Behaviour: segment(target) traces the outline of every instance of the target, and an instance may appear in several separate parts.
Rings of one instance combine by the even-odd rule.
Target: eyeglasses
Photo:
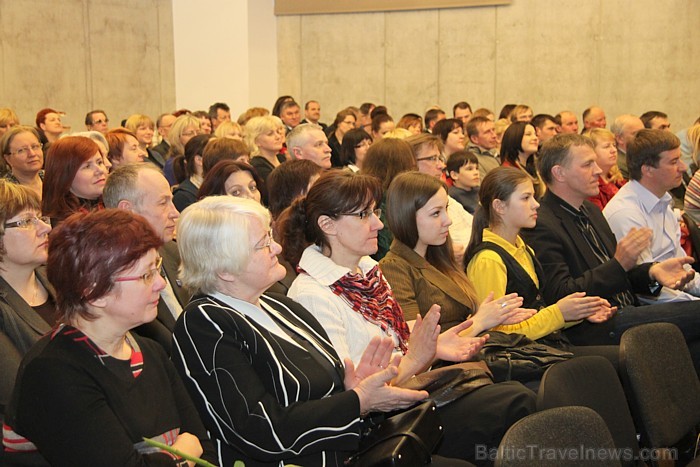
[[[377,218],[381,217],[382,209],[378,208],[377,209],[371,210],[367,210],[359,212],[351,213],[342,213],[339,215],[350,216],[359,217],[360,220],[368,219],[373,213]]]
[[[263,242],[263,244],[261,245],[257,245],[253,248],[257,251],[258,250],[262,250],[270,247],[273,241],[274,241],[271,230],[268,230],[265,237],[258,242],[258,243]]]
[[[32,216],[17,221],[5,223],[4,226],[5,229],[12,228],[17,228],[27,230],[27,229],[36,228],[39,222],[40,221],[47,225],[51,225],[49,216]]]
[[[107,119],[103,120],[99,119],[92,122],[94,123],[92,124],[97,125],[109,123],[109,119]]]
[[[431,161],[436,163],[439,162],[443,162],[443,160],[442,156],[441,156],[435,155],[437,156],[433,156],[427,157],[417,158],[416,161]]]
[[[201,133],[194,131],[190,131],[188,132],[184,132],[180,135],[182,136],[187,137],[192,137],[196,136]]]
[[[38,143],[34,143],[34,144],[20,148],[14,151],[10,151],[9,154],[12,155],[18,155],[22,157],[26,156],[27,155],[31,152],[37,152],[42,150],[42,145]]]
[[[161,269],[163,258],[161,257],[157,257],[156,260],[155,268],[154,268],[139,276],[121,277],[115,278],[114,281],[117,282],[135,281],[142,280],[145,285],[151,285],[157,275],[161,274]]]

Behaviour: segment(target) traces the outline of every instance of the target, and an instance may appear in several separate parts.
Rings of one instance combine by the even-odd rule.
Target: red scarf
[[[346,300],[353,310],[361,314],[365,320],[378,325],[386,333],[390,328],[397,335],[399,343],[397,349],[405,355],[410,332],[402,311],[378,266],[376,264],[366,275],[349,273],[339,279],[329,286],[333,293]]]

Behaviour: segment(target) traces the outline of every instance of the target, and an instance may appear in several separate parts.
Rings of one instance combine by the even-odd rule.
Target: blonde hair
[[[592,128],[586,131],[588,132],[582,134],[591,138],[596,146],[601,142],[606,141],[612,142],[616,147],[617,145],[615,135],[610,130],[603,128]],[[621,182],[624,178],[621,173],[618,166],[615,163],[611,168],[608,174],[604,174],[611,182],[616,183]]]
[[[176,119],[173,123],[167,137],[167,140],[171,147],[170,153],[172,158],[179,155],[184,155],[184,146],[180,140],[182,134],[188,126],[195,126],[197,130],[201,130],[201,124],[199,118],[194,116],[185,114],[178,117]]]
[[[135,134],[138,128],[145,125],[149,127],[150,129],[155,130],[155,125],[152,119],[146,115],[140,114],[133,114],[127,118],[125,124],[125,128]]]
[[[5,125],[10,125],[14,123],[14,125],[20,125],[19,119],[17,115],[12,108],[0,108],[0,126]]]
[[[256,143],[257,137],[269,131],[277,131],[284,128],[284,124],[280,118],[275,116],[265,115],[267,116],[253,117],[245,124],[244,131],[244,141],[251,151],[250,155],[252,157],[260,154],[260,150]]]
[[[691,152],[692,160],[698,165],[698,158],[700,155],[700,123],[695,123],[687,132],[688,140],[691,146]]]
[[[413,133],[407,129],[403,128],[396,128],[386,133],[383,137],[386,138],[404,139],[409,137],[413,135]]]
[[[228,136],[228,134],[234,131],[238,131],[239,135],[241,135],[241,141],[243,138],[243,129],[240,124],[230,121],[225,121],[218,126],[214,133],[217,138],[226,138],[224,137],[232,138],[232,136]]]

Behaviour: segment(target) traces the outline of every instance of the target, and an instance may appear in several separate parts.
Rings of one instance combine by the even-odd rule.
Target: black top
[[[158,451],[152,453],[140,452],[144,437],[174,440],[178,433],[187,432],[198,437],[204,449],[204,459],[215,460],[213,449],[195,409],[181,381],[163,349],[153,341],[129,334],[128,338],[132,348],[131,360],[118,360],[106,354],[81,332],[70,326],[64,326],[54,333],[41,339],[26,355],[21,365],[11,403],[7,410],[6,423],[18,437],[5,433],[6,450],[2,465],[18,465],[29,457],[34,461],[44,457],[46,465],[59,466],[94,465],[107,466],[173,466],[178,464],[171,455]],[[40,452],[7,453],[7,439],[15,439],[15,445],[31,448],[32,442]]]

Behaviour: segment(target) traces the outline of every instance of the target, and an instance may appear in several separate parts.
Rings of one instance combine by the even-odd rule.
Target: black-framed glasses
[[[116,282],[136,281],[140,280],[143,281],[145,285],[151,285],[157,275],[161,274],[161,269],[163,258],[159,256],[156,260],[155,268],[151,269],[142,275],[136,276],[118,277],[113,280]]]
[[[359,217],[360,220],[368,219],[373,214],[378,218],[382,217],[381,216],[382,211],[381,207],[376,209],[370,210],[365,210],[360,212],[348,213],[342,213],[339,215],[350,216]]]
[[[30,217],[24,218],[17,221],[5,223],[4,226],[5,229],[12,228],[26,229],[35,228],[38,226],[39,221],[43,222],[44,224],[51,225],[49,216],[32,216]]]

